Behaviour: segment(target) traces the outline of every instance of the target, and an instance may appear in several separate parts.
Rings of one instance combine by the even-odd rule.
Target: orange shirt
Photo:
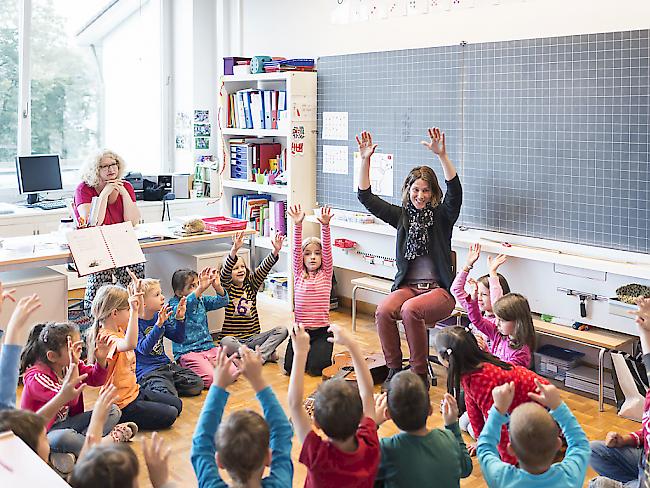
[[[107,358],[108,362],[108,376],[104,386],[99,392],[103,391],[107,385],[112,384],[117,388],[119,398],[116,404],[120,409],[124,408],[136,399],[139,393],[139,386],[136,379],[136,356],[133,350],[125,352],[118,352],[116,342],[118,339],[122,339],[126,336],[121,329],[115,332],[104,329],[109,341],[113,344]]]

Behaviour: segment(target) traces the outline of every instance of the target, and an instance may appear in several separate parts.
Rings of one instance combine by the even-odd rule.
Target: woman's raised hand
[[[421,141],[421,143],[435,154],[441,158],[446,156],[447,154],[445,139],[445,135],[439,128],[435,127],[436,128],[429,128],[428,131],[429,141]]]
[[[376,148],[378,144],[373,144],[371,134],[364,130],[361,134],[361,139],[356,135],[356,140],[358,144],[360,156],[362,160],[367,160],[373,155]]]

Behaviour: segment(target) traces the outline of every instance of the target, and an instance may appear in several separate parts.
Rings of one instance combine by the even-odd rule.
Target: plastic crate
[[[580,352],[568,349],[564,349],[553,345],[544,345],[538,351],[534,353],[535,371],[540,375],[562,381],[565,380],[567,371],[577,366],[585,354]]]
[[[246,229],[247,225],[247,221],[228,217],[219,216],[215,217],[203,218],[202,221],[204,222],[206,230],[213,232],[224,232],[229,231],[242,230]]]

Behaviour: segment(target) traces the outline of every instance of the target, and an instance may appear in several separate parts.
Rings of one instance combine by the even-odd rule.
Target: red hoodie
[[[46,364],[39,362],[26,370],[23,376],[24,387],[21,399],[21,408],[36,412],[48,402],[60,391],[62,384],[53,370]],[[84,362],[79,361],[79,375],[89,374],[84,382],[90,386],[101,386],[105,383],[108,371],[97,364],[88,367]],[[64,420],[69,416],[79,415],[84,412],[83,393],[78,398],[65,405],[57,412],[56,416],[49,420],[47,427],[48,432],[55,422]]]

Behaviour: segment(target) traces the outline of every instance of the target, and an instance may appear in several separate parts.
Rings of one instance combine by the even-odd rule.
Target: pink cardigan
[[[498,329],[493,318],[488,318],[482,315],[478,304],[478,300],[473,300],[465,290],[465,286],[468,274],[465,270],[461,270],[456,277],[451,287],[451,291],[454,296],[467,312],[469,319],[478,330],[487,336],[490,341],[490,352],[503,361],[526,367],[530,367],[531,355],[530,348],[526,345],[518,349],[513,349],[510,345],[510,338],[501,334]],[[503,292],[497,277],[490,277],[489,282],[490,296],[492,303],[496,302],[502,296]]]

